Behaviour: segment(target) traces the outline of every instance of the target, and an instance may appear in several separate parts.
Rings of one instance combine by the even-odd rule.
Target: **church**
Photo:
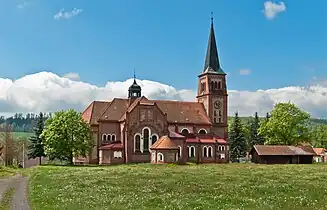
[[[128,98],[115,98],[110,101],[93,101],[82,113],[83,119],[91,126],[94,142],[92,149],[87,157],[74,157],[74,164],[83,164],[88,163],[108,165],[112,164],[141,163],[147,162],[156,164],[167,163],[184,163],[188,162],[201,163],[229,163],[228,128],[227,108],[228,100],[226,81],[226,75],[220,66],[212,17],[204,67],[198,77],[198,87],[196,99],[192,102],[161,100],[152,100],[142,95],[142,89],[137,83],[134,76],[134,83],[128,88]]]

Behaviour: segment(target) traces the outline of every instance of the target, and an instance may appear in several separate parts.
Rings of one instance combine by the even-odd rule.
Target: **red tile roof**
[[[324,153],[325,153],[326,149],[325,151],[325,148],[313,148],[313,149],[316,154],[316,155],[320,155]]]
[[[179,147],[167,136],[163,136],[151,146],[151,149],[155,150],[158,149],[179,149]]]
[[[278,145],[254,145],[253,147],[259,155],[302,155],[315,155],[314,150],[307,147],[298,147],[294,146]]]
[[[98,121],[99,117],[105,108],[111,102],[97,101],[93,101],[85,110],[82,114],[82,117],[86,122],[91,124],[92,125],[96,125],[98,124],[97,119]]]
[[[215,143],[222,144],[228,144],[228,142],[223,139],[219,138],[221,137],[216,138],[215,136],[206,136],[205,138],[200,136],[196,136],[194,137],[187,137],[186,142],[189,143],[194,143],[211,144],[217,144]]]
[[[103,145],[100,147],[100,149],[105,150],[122,150],[124,148],[121,142],[114,142],[114,143]]]
[[[202,103],[192,102],[177,101],[159,100],[149,100],[144,96],[137,99],[131,104],[129,99],[114,98],[112,102],[103,102],[95,101],[90,104],[83,113],[83,119],[92,124],[98,124],[96,120],[108,120],[117,121],[124,117],[126,111],[131,110],[136,107],[138,103],[145,105],[157,105],[161,109],[163,113],[167,113],[167,119],[169,123],[174,123],[187,124],[189,123],[194,124],[211,125],[210,119],[207,115]]]
[[[100,114],[100,118],[98,119],[103,120],[118,121],[123,115],[126,111],[129,105],[129,101],[128,99],[124,99],[116,98],[109,104],[111,105],[107,106],[105,110],[101,113]]]

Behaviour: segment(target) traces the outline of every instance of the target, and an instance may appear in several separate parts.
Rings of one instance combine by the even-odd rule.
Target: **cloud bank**
[[[19,79],[13,81],[9,79],[0,78],[0,113],[31,112],[52,112],[64,109],[72,108],[83,111],[89,103],[95,100],[110,100],[116,97],[126,97],[128,88],[134,80],[130,79],[123,81],[108,81],[105,86],[97,86],[85,82],[72,80],[63,76],[62,77],[50,72],[40,72],[35,74],[27,75]],[[274,104],[278,102],[286,102],[290,101],[294,103],[304,110],[310,112],[313,117],[327,117],[327,85],[322,83],[306,87],[299,87],[293,86],[275,89],[248,91],[229,90],[229,115],[233,115],[237,110],[243,116],[250,116],[257,110],[262,117],[272,109]],[[151,99],[161,99],[174,100],[195,101],[196,91],[184,89],[179,90],[171,86],[153,81],[145,80],[137,80],[138,84],[142,87],[142,94]]]

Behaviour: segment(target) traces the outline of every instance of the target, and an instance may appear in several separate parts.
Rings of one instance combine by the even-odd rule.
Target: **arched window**
[[[156,135],[152,135],[151,142],[152,140],[152,144],[150,145],[152,145],[158,140],[158,136]]]
[[[214,88],[214,83],[215,82],[211,81],[211,90],[215,89]]]
[[[213,147],[209,146],[207,148],[207,157],[212,157],[212,148]]]
[[[182,147],[180,146],[178,146],[179,150],[178,151],[178,157],[181,157],[182,153]]]
[[[138,133],[136,136],[135,134],[134,141],[134,150],[135,152],[139,152],[141,148],[141,137]]]
[[[219,116],[222,116],[221,110],[219,110]]]
[[[203,148],[203,157],[207,157],[207,147],[205,145]]]
[[[217,113],[215,109],[214,112],[214,116],[217,116]]]
[[[162,153],[158,153],[157,156],[157,161],[164,162],[164,155]]]
[[[218,89],[221,89],[221,82],[219,80],[218,85]]]
[[[222,150],[220,144],[218,147],[218,151],[221,151]]]
[[[106,141],[107,139],[107,135],[106,134],[102,134],[102,141]]]
[[[214,87],[215,85],[214,89],[217,89],[218,88],[218,84],[216,80],[214,84],[215,84]]]
[[[222,145],[221,147],[221,151],[225,151],[225,146]]]
[[[107,141],[111,141],[111,135],[109,134],[107,134]]]
[[[113,134],[111,136],[111,141],[116,141],[116,136],[117,135]]]
[[[188,134],[189,134],[189,130],[187,128],[183,128],[181,132],[183,133],[181,134],[185,134],[183,135]]]
[[[189,157],[195,157],[195,147],[194,146],[190,146],[189,148],[188,146]]]
[[[148,128],[145,128],[143,131],[143,151],[149,151],[149,138],[150,132]]]
[[[200,129],[198,133],[201,134],[206,134],[208,132],[204,129]]]

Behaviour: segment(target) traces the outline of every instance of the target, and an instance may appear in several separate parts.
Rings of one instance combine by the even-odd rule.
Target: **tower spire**
[[[134,80],[135,85],[136,83],[136,78],[135,71],[135,67],[134,70],[134,78],[133,76]]]
[[[217,48],[214,30],[213,21],[213,12],[211,12],[211,24],[209,37],[206,55],[204,68],[202,73],[210,73],[225,74],[221,68],[220,65],[219,61]]]

